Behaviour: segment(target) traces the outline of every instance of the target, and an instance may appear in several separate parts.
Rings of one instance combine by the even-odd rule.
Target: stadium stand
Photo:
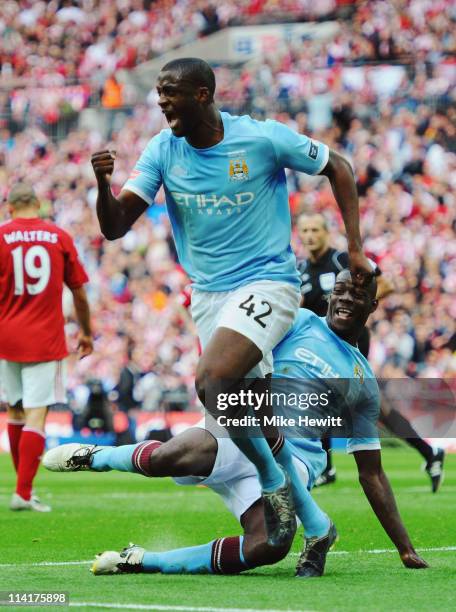
[[[339,33],[331,40],[285,47],[239,67],[217,66],[218,102],[223,109],[277,119],[336,148],[353,162],[361,200],[362,226],[367,250],[395,286],[395,293],[383,301],[373,317],[370,361],[379,376],[455,377],[456,366],[456,129],[454,101],[456,78],[455,7],[451,0],[354,3],[330,0],[318,4],[302,0],[224,2],[220,7],[190,2],[119,0],[109,3],[84,0],[77,2],[4,1],[0,8],[0,196],[5,200],[9,184],[22,177],[33,183],[44,204],[43,213],[71,232],[91,279],[90,296],[97,337],[94,354],[71,368],[70,384],[76,401],[83,396],[88,378],[102,379],[107,389],[114,387],[132,346],[133,360],[139,370],[151,373],[140,392],[147,409],[156,409],[166,391],[187,389],[189,405],[195,405],[193,379],[198,350],[193,330],[180,308],[178,297],[188,282],[176,259],[162,197],[122,240],[110,243],[101,238],[94,211],[96,192],[89,154],[105,144],[102,133],[78,127],[79,111],[99,104],[106,82],[118,68],[129,69],[169,49],[229,25],[283,19],[339,19]],[[118,151],[113,186],[119,190],[149,138],[166,126],[152,90],[145,101],[132,90],[120,93],[124,115],[119,125],[113,116],[109,147]],[[326,180],[289,174],[290,204],[294,217],[304,211],[324,211],[330,224],[333,245],[345,247],[340,234],[342,226]],[[67,327],[70,343],[76,329],[70,315]]]

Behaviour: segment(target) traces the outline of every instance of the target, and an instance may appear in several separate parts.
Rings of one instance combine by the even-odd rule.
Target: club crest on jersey
[[[229,175],[231,181],[242,181],[248,179],[249,171],[248,167],[246,163],[245,159],[232,159],[228,162],[230,163],[229,168]]]
[[[361,385],[364,381],[364,373],[361,367],[357,364],[354,367],[354,377],[360,379],[360,380]]]

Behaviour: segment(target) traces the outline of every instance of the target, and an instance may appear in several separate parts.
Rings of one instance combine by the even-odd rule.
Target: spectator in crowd
[[[94,432],[113,432],[113,417],[107,393],[104,389],[102,381],[98,379],[89,379],[87,384],[89,391],[85,408],[78,420],[77,426],[74,428],[79,429],[87,428]]]
[[[123,86],[118,81],[115,74],[113,72],[105,81],[101,98],[101,104],[108,114],[108,121],[107,138],[110,138],[114,127],[117,111],[122,108],[124,102],[123,99]]]

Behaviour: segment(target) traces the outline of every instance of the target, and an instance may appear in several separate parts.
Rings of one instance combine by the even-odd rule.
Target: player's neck
[[[356,347],[357,347],[358,340],[359,336],[359,333],[355,333],[351,334],[347,332],[348,333],[341,333],[341,331],[334,328],[331,323],[331,321],[327,316],[327,323],[329,328],[340,338],[346,342]]]
[[[321,247],[321,249],[315,251],[311,251],[309,255],[309,258],[312,263],[316,263],[317,262],[326,254],[329,249],[329,245],[325,245]]]
[[[38,212],[34,209],[21,209],[21,210],[11,213],[11,215],[12,219],[16,220],[21,219],[29,219],[38,218],[39,216]]]
[[[220,113],[214,104],[208,107],[207,112],[203,119],[199,122],[192,133],[186,136],[186,139],[189,144],[195,148],[208,148],[217,144],[223,140],[224,136],[224,125]]]

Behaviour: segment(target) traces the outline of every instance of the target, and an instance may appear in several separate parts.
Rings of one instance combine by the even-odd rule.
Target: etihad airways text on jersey
[[[214,207],[220,207],[225,204],[229,207],[244,206],[249,204],[254,200],[255,194],[251,192],[245,192],[233,194],[234,200],[225,195],[209,194],[192,194],[172,191],[171,194],[176,203],[181,206],[192,207],[196,205],[197,208]]]

